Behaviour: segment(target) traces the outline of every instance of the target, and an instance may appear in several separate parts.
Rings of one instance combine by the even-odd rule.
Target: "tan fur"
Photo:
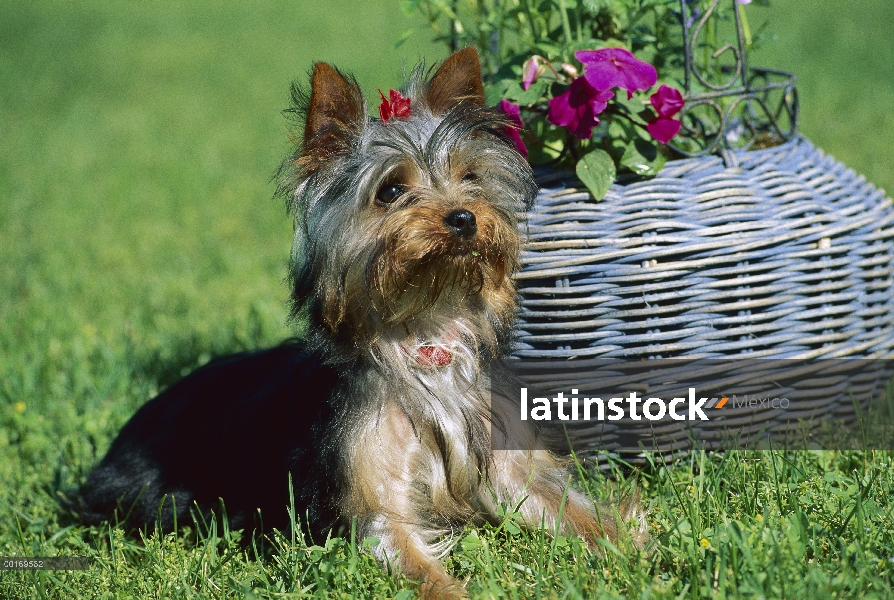
[[[423,426],[425,408],[409,398],[386,400],[377,415],[363,420],[364,424],[352,433],[349,490],[343,501],[344,514],[357,517],[362,537],[373,536],[382,540],[376,550],[378,559],[419,583],[422,598],[463,598],[463,587],[446,573],[439,561],[439,555],[449,547],[452,528],[466,522],[499,522],[498,505],[502,503],[512,505],[524,498],[519,508],[525,524],[583,538],[592,550],[598,550],[597,538],[604,537],[616,541],[620,535],[613,511],[606,506],[598,506],[571,486],[566,463],[535,443],[533,450],[494,450],[487,452],[485,473],[480,471],[463,434],[446,439],[448,460],[443,460],[433,429]],[[466,403],[477,404],[481,415],[489,414],[480,390],[470,388],[464,396]],[[439,397],[438,380],[444,386],[452,386],[449,369],[443,369],[432,376],[430,389]],[[448,408],[440,424],[465,429],[466,424],[452,422],[463,411]],[[388,392],[388,383],[380,380],[375,384],[385,396]],[[643,543],[643,535],[635,535],[633,542]]]
[[[347,152],[349,142],[357,133],[358,125],[365,116],[365,103],[359,87],[352,81],[347,80],[335,69],[326,63],[319,62],[314,65],[312,77],[312,88],[304,133],[303,153],[296,165],[305,172],[311,172],[318,169],[335,155]]]
[[[482,107],[484,103],[484,93],[482,81],[480,75],[480,61],[476,50],[472,46],[456,52],[446,59],[439,68],[425,92],[425,96],[428,104],[434,114],[440,114],[464,102],[468,102]]]

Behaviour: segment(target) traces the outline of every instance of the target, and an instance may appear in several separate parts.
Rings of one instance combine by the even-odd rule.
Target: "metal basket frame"
[[[732,4],[737,43],[724,45],[710,52],[710,59],[701,64],[696,58],[697,50],[707,45],[700,39],[717,13],[721,0],[713,0],[707,9],[696,20],[686,0],[679,0],[684,44],[684,96],[686,103],[679,116],[683,124],[682,132],[668,146],[680,155],[694,157],[713,153],[720,154],[728,166],[735,166],[735,149],[749,150],[757,143],[776,145],[794,139],[798,128],[799,106],[795,75],[776,69],[749,67],[746,54],[746,41],[743,26],[742,6],[735,0],[724,0]],[[733,64],[719,65],[721,58],[727,54],[732,56]]]

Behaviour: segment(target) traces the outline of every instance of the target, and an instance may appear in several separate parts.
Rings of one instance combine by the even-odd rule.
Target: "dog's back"
[[[327,508],[308,498],[303,502],[302,491],[326,484],[321,480],[332,476],[317,459],[327,443],[324,431],[331,418],[328,400],[335,378],[334,372],[293,342],[272,349],[220,358],[186,377],[143,406],[127,424],[81,490],[82,519],[94,523],[117,515],[117,519],[137,526],[159,520],[164,530],[171,530],[175,521],[190,523],[189,512],[196,502],[204,514],[213,509],[220,515],[219,498],[225,499],[226,512],[233,527],[285,528],[288,523],[288,475],[291,471],[297,501],[303,503],[300,516],[311,510],[315,521],[326,520]],[[264,521],[258,523],[258,509]]]

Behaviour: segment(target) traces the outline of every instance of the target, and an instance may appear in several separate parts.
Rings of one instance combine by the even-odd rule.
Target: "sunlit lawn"
[[[262,561],[222,530],[144,540],[70,522],[60,513],[55,493],[77,486],[133,411],[158,390],[215,354],[272,344],[289,335],[285,278],[292,228],[282,202],[273,199],[272,175],[290,145],[283,116],[291,80],[304,78],[314,60],[326,60],[353,72],[367,92],[397,85],[402,67],[445,54],[422,34],[397,51],[392,44],[409,25],[395,2],[271,2],[235,5],[210,2],[21,2],[2,0],[0,4],[0,555],[89,554],[95,566],[87,572],[0,572],[0,598],[136,597],[141,598],[204,597],[392,596],[408,588],[383,576],[367,554],[339,540],[320,548],[281,539],[265,546]],[[782,596],[891,596],[894,548],[890,498],[894,485],[891,454],[751,456],[732,454],[645,473],[641,478],[660,550],[646,558],[623,548],[591,556],[573,542],[513,533],[514,527],[471,531],[447,561],[479,597],[554,595],[560,597]],[[894,141],[894,4],[887,0],[774,0],[770,9],[748,7],[757,21],[770,14],[777,41],[767,43],[753,62],[793,70],[799,77],[805,135],[879,185],[894,191],[889,145]],[[612,486],[597,476],[593,493],[607,495]]]

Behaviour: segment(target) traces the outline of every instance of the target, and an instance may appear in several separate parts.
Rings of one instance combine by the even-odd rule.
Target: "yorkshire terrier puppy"
[[[518,419],[493,423],[495,414],[486,365],[505,354],[517,309],[513,275],[519,266],[519,218],[533,201],[537,189],[530,168],[505,135],[506,117],[485,106],[477,51],[469,47],[450,56],[430,78],[418,67],[406,88],[381,99],[380,118],[371,118],[358,84],[324,62],[314,65],[309,95],[294,88],[295,109],[304,119],[303,143],[284,165],[282,183],[297,221],[292,273],[295,314],[308,321],[306,340],[213,362],[170,388],[136,412],[81,490],[87,519],[120,518],[136,524],[159,521],[166,529],[187,518],[190,510],[224,510],[234,527],[287,528],[288,473],[292,478],[298,515],[315,535],[344,531],[355,519],[359,540],[372,535],[381,541],[374,551],[378,560],[417,582],[423,598],[464,597],[464,589],[438,562],[463,524],[499,521],[498,504],[524,500],[520,508],[527,524],[581,536],[593,547],[597,537],[617,538],[619,531],[612,514],[569,486],[565,464],[544,449]],[[516,436],[528,450],[493,450],[492,436]]]

